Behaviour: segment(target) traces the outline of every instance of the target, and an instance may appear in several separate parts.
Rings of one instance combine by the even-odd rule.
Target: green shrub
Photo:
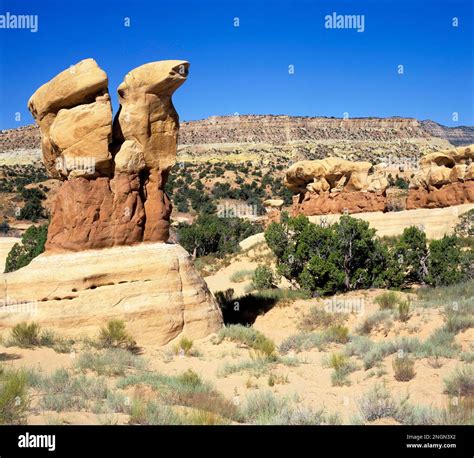
[[[329,341],[343,344],[348,342],[349,340],[349,330],[347,327],[340,325],[332,325],[329,329],[328,327],[326,334]]]
[[[387,291],[377,296],[374,301],[379,307],[382,310],[393,309],[397,305],[399,301],[399,297],[398,294],[392,291]]]
[[[25,417],[26,411],[29,405],[29,399],[27,395],[27,376],[23,371],[9,370],[0,367],[0,424],[20,424],[25,422]]]
[[[89,370],[101,375],[113,376],[124,375],[128,369],[144,369],[146,365],[145,362],[135,355],[126,350],[119,348],[111,348],[102,353],[87,351],[79,355],[75,362],[75,367],[84,372]]]
[[[193,346],[193,341],[185,337],[182,337],[178,343],[178,344],[174,346],[174,353],[177,354],[181,351],[185,354],[183,355],[189,355]]]
[[[136,343],[126,330],[124,321],[116,319],[108,321],[105,327],[101,328],[98,339],[101,348],[124,348],[132,350],[136,347]]]
[[[474,396],[474,365],[466,365],[462,367],[455,370],[454,373],[445,379],[445,392],[451,396],[470,397]]]
[[[275,280],[274,275],[272,269],[264,265],[257,267],[254,272],[252,279],[253,286],[257,289],[268,289],[274,287],[276,281]]]
[[[196,257],[203,256],[214,253],[221,257],[228,253],[232,253],[239,250],[239,242],[248,237],[262,231],[262,227],[258,224],[237,218],[221,218],[215,215],[206,215],[199,216],[195,223],[190,225],[182,223],[178,227],[178,236],[179,242],[185,249]]]
[[[304,314],[298,325],[299,328],[306,331],[311,331],[318,328],[324,328],[328,327],[332,325],[340,325],[348,319],[348,315],[344,313],[330,313],[318,306],[313,306],[307,314]]]
[[[397,381],[409,381],[415,377],[414,364],[413,360],[407,356],[400,356],[398,355],[393,358],[392,364],[394,371],[394,376]]]
[[[297,281],[303,288],[322,294],[332,294],[337,292],[383,284],[385,280],[385,271],[388,266],[388,251],[375,236],[375,230],[370,228],[367,222],[347,216],[340,217],[339,222],[329,227],[323,227],[310,223],[307,217],[301,215],[295,218],[290,218],[285,212],[281,218],[281,223],[271,223],[265,232],[265,238],[268,245],[276,257],[278,273],[284,276],[291,281]]]
[[[398,305],[398,312],[399,320],[403,322],[409,321],[408,320],[410,316],[410,301],[406,300],[408,301],[401,301]]]
[[[12,346],[18,346],[24,348],[29,348],[34,346],[38,346],[41,344],[40,335],[40,327],[37,323],[33,322],[31,323],[23,322],[14,326],[14,327],[11,331],[10,340],[9,338],[8,344]]]
[[[21,239],[21,243],[16,243],[11,249],[7,256],[5,267],[5,272],[11,272],[19,269],[29,264],[32,260],[44,251],[47,237],[48,225],[36,226],[31,226],[26,230]]]
[[[459,239],[455,236],[445,236],[439,240],[432,240],[429,245],[429,258],[427,282],[433,286],[442,286],[451,285],[463,281],[466,277],[466,273],[462,269],[463,260],[465,255],[462,251],[459,245]]]

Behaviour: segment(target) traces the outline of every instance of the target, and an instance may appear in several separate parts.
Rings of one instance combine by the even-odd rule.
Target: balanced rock
[[[173,92],[184,83],[188,75],[189,63],[182,61],[162,61],[145,64],[128,73],[118,89],[120,109],[112,125],[112,111],[107,86],[107,76],[92,59],[86,59],[58,75],[37,90],[30,100],[28,106],[40,127],[44,162],[51,177],[67,180],[59,190],[52,206],[52,215],[46,247],[47,251],[77,251],[146,242],[167,242],[169,235],[169,220],[172,208],[165,187],[169,172],[176,159],[179,118],[171,99]]]
[[[90,166],[81,166],[83,159],[93,158],[98,174],[110,174],[111,158],[108,145],[111,140],[112,113],[108,91],[108,79],[106,74],[93,59],[86,59],[64,71],[42,86],[33,94],[28,103],[28,107],[41,129],[43,160],[51,177],[66,179],[70,169],[83,170],[85,175],[97,175],[95,170],[91,173]]]

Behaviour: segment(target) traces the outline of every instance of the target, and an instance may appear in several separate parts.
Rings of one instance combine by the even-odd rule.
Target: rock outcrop
[[[373,165],[369,162],[354,162],[332,157],[323,160],[301,161],[294,164],[287,171],[285,183],[288,188],[297,193],[293,200],[293,214],[317,215],[333,213],[352,213],[386,211],[397,209],[438,208],[474,202],[474,145],[427,154],[421,159],[419,171],[411,178],[408,192],[392,192],[383,164]]]
[[[420,169],[411,180],[406,207],[407,209],[424,208],[437,208],[474,202],[474,144],[466,147],[461,147],[429,154],[420,159]]]
[[[108,319],[125,318],[129,330],[141,344],[165,344],[183,334],[191,338],[202,338],[222,327],[222,314],[206,284],[196,271],[188,253],[178,245],[167,243],[171,205],[164,189],[169,171],[175,161],[179,120],[171,100],[172,93],[186,80],[189,64],[183,61],[165,61],[146,64],[131,71],[118,89],[121,107],[113,123],[106,75],[92,59],[88,59],[61,73],[39,89],[29,101],[29,107],[41,129],[43,158],[50,176],[63,180],[53,203],[45,252],[22,269],[2,276],[1,326],[10,327],[21,321],[33,320],[45,327],[66,331],[70,335],[95,335]]]
[[[97,336],[99,329],[110,319],[124,319],[127,323],[127,328],[140,344],[154,344],[163,345],[183,334],[192,339],[204,337],[218,330],[222,325],[221,313],[207,286],[195,269],[188,253],[178,245],[158,243],[146,243],[138,245],[117,247],[73,253],[42,254],[25,267],[15,272],[3,275],[0,313],[2,329],[23,321],[35,321],[45,328],[51,328],[72,336]]]
[[[164,61],[148,63],[131,71],[118,88],[120,109],[113,123],[107,76],[92,59],[86,59],[66,70],[38,89],[29,101],[28,106],[41,129],[43,160],[51,177],[67,180],[59,190],[52,206],[52,217],[46,247],[47,251],[78,251],[138,243],[143,241],[164,242],[168,240],[171,204],[164,190],[169,171],[175,161],[179,120],[171,99],[173,93],[187,78],[189,64],[184,61]]]
[[[376,211],[383,211],[386,205],[385,190],[389,183],[386,177],[369,162],[353,162],[337,158],[330,158],[313,161],[301,161],[292,165],[286,173],[285,185],[290,189],[299,193],[293,200],[293,214],[315,215],[333,213],[354,213]]]

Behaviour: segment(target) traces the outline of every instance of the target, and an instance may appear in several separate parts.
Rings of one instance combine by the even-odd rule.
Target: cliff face
[[[474,143],[474,127],[470,126],[451,127],[447,127],[430,120],[425,121],[421,121],[421,126],[429,135],[447,140],[454,146],[465,146]]]
[[[229,143],[261,143],[280,144],[295,141],[335,139],[346,140],[387,140],[413,138],[427,138],[431,136],[424,130],[416,119],[404,118],[363,118],[345,119],[337,118],[274,116],[267,115],[238,115],[234,116],[217,116],[197,121],[185,122],[181,124],[180,141],[181,145],[200,144]]]
[[[232,143],[261,143],[280,144],[292,141],[306,141],[332,139],[377,140],[388,140],[435,137],[445,139],[454,145],[472,144],[474,140],[474,127],[447,127],[430,120],[420,121],[410,118],[352,118],[348,119],[336,118],[279,116],[267,115],[238,115],[234,116],[214,116],[201,120],[180,123],[179,144],[186,145]],[[41,138],[38,126],[31,125],[0,131],[0,151],[5,151],[24,148],[31,149],[40,147]]]

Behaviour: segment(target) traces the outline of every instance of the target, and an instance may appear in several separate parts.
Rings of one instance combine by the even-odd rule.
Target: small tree
[[[44,250],[47,237],[48,225],[43,225],[41,226],[30,226],[23,235],[21,240],[21,244],[17,243],[13,246],[8,255],[6,261],[5,272],[11,272],[19,269],[27,265],[36,257],[41,254]]]
[[[276,282],[272,269],[267,266],[263,265],[262,266],[258,266],[255,270],[253,275],[252,282],[255,288],[260,289],[268,289],[274,287]]]
[[[457,283],[465,279],[466,275],[462,268],[465,257],[459,245],[459,239],[455,236],[445,236],[439,240],[432,240],[429,245],[429,257],[427,281],[431,286],[444,286]]]

